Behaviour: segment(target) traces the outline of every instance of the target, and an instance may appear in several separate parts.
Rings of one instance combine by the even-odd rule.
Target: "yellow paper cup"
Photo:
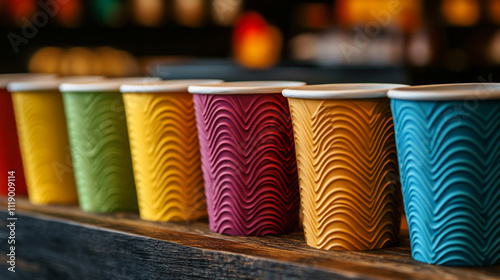
[[[187,92],[188,85],[218,83],[223,81],[217,80],[172,80],[170,81],[161,81],[148,84],[130,84],[121,86],[125,105],[133,164],[134,174],[138,197],[140,215],[142,219],[154,221],[185,221],[203,218],[207,216],[198,137],[192,95]]]
[[[11,95],[6,88],[8,83],[16,81],[45,80],[55,78],[56,75],[48,74],[0,74],[0,174],[8,174],[14,172],[15,178],[15,186],[8,186],[8,184],[4,184],[0,189],[0,195],[6,195],[14,190],[16,195],[24,195],[27,193],[24,173],[20,151],[17,131]]]
[[[73,167],[70,152],[62,96],[58,89],[61,83],[69,81],[85,81],[102,79],[102,77],[91,77],[71,77],[39,81],[21,81],[9,83],[7,88],[12,94],[12,98],[18,131],[21,152],[29,198],[33,204],[72,204],[77,202],[77,197],[73,172]]]
[[[370,250],[396,244],[398,240],[402,207],[400,186],[398,180],[398,168],[390,101],[386,96],[388,90],[402,85],[382,84],[338,84],[334,85],[306,86],[283,90],[283,95],[288,98],[292,118],[300,183],[301,200],[304,217],[303,224],[307,244],[315,248],[335,250]]]

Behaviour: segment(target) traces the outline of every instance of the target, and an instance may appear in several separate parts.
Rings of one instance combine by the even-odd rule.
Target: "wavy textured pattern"
[[[60,92],[18,92],[12,94],[14,108],[18,130],[21,152],[30,202],[34,204],[70,204],[77,203],[77,196],[70,153],[62,98]]]
[[[24,195],[27,193],[24,172],[20,152],[18,136],[13,108],[13,105],[10,92],[0,88],[0,174],[8,174],[9,171],[15,171],[16,176],[15,180],[16,185],[15,189],[16,195]],[[2,184],[0,191],[0,195],[8,195],[8,184]]]
[[[141,218],[154,221],[183,221],[194,220],[207,217],[204,185],[195,115],[192,95],[187,93],[125,93],[124,97],[136,185],[139,204],[139,210]]]
[[[194,100],[200,144],[210,229],[215,232],[233,235],[248,235],[257,236],[290,232],[298,229],[299,195],[292,127],[286,99],[280,94],[263,94],[261,95],[194,95]]]
[[[311,247],[334,250],[369,250],[397,244],[401,220],[401,191],[397,181],[398,169],[393,126],[389,99],[337,100],[309,100],[289,98],[297,152],[302,207],[304,215],[303,224],[306,241]]]
[[[397,143],[406,213],[409,226],[413,259],[423,262],[442,265],[465,266],[492,265],[500,262],[500,101],[496,100],[469,102],[462,101],[450,102],[417,102],[393,100],[392,107],[394,115]]]
[[[79,200],[81,209],[85,211],[104,213],[118,211],[137,211],[138,207],[131,160],[130,150],[123,101],[121,94],[112,92],[104,93],[87,93],[78,92],[74,93],[63,93],[63,97],[65,106],[71,150],[73,159]]]

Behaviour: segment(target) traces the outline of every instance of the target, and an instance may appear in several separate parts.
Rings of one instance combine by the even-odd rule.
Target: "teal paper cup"
[[[104,213],[122,211],[138,211],[138,204],[134,180],[123,98],[119,90],[121,85],[127,83],[146,83],[154,78],[126,78],[121,79],[111,79],[100,82],[88,83],[68,83],[60,85],[60,90],[63,94],[64,107],[66,116],[69,140],[73,162],[76,185],[80,206],[83,211]]]
[[[484,266],[498,264],[500,260],[500,84],[451,84],[400,88],[389,91],[393,115],[404,202],[409,227],[412,255],[415,260],[431,264],[457,266]]]

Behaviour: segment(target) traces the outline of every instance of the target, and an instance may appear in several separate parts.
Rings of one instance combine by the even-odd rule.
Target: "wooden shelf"
[[[0,279],[154,279],[158,278],[181,279],[203,278],[214,279],[379,279],[500,279],[500,266],[471,268],[434,266],[417,262],[411,259],[407,228],[402,228],[400,246],[368,252],[346,252],[317,250],[307,246],[301,232],[278,236],[254,237],[235,237],[216,234],[209,231],[207,222],[179,223],[156,223],[139,220],[138,215],[121,213],[106,215],[81,212],[77,206],[34,206],[25,199],[17,199],[16,207],[16,274],[7,271],[7,237],[9,233],[6,226],[7,218],[7,198],[0,196],[0,249]]]

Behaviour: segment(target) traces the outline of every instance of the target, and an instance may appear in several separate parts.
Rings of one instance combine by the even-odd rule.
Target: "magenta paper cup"
[[[190,86],[188,91],[194,94],[194,102],[198,131],[210,229],[220,234],[251,236],[274,235],[296,231],[299,224],[299,188],[291,119],[287,99],[280,94],[284,88],[304,85],[304,82],[278,81],[266,81],[264,82],[237,82]]]

